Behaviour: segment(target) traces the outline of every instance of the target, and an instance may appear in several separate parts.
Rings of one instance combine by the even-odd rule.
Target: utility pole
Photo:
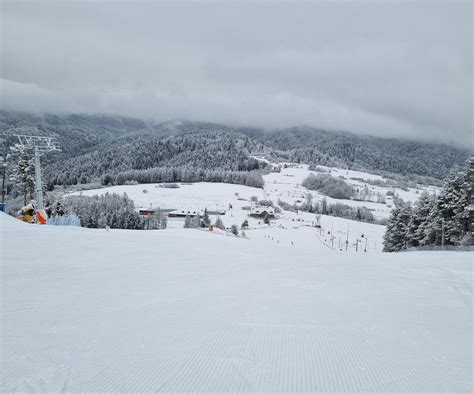
[[[1,195],[2,200],[2,204],[6,203],[5,202],[5,194],[6,196],[5,184],[6,176],[7,160],[9,156],[8,153],[7,155],[0,157],[0,163],[2,167],[2,197]]]
[[[367,252],[367,243],[368,241],[366,237],[365,240],[365,245],[364,252]]]
[[[19,141],[12,150],[23,151],[29,150],[34,152],[35,176],[35,196],[37,203],[37,210],[44,210],[44,202],[43,197],[41,173],[40,160],[40,156],[55,151],[60,151],[58,142],[55,138],[51,137],[24,135],[16,135]]]
[[[346,244],[346,251],[348,250],[349,238],[349,227],[350,223],[348,223],[347,231]]]
[[[331,247],[335,246],[334,245],[334,241],[333,226],[333,222],[332,220],[331,229]]]
[[[40,162],[40,155],[39,150],[37,146],[35,146],[34,149],[35,176],[35,195],[38,209],[40,210],[44,209],[43,190],[42,186],[42,182]]]
[[[445,242],[445,227],[444,218],[441,219],[442,229],[442,234],[441,245],[443,250],[444,250]]]

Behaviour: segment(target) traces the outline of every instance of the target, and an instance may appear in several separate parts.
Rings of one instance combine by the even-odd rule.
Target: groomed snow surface
[[[467,252],[343,253],[332,250],[313,237],[314,228],[299,228],[298,245],[275,241],[275,229],[249,230],[247,239],[225,236],[194,229],[169,229],[162,231],[93,230],[81,228],[27,225],[0,213],[2,318],[1,375],[5,392],[278,392],[472,392],[472,254]]]

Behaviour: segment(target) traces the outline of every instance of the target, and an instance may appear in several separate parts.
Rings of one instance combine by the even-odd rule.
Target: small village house
[[[273,207],[265,206],[260,206],[258,207],[252,207],[250,210],[249,216],[259,218],[264,218],[268,215],[270,218],[274,218],[275,215],[275,211]]]

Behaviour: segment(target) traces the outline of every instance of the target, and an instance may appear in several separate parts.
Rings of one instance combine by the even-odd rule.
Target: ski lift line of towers
[[[348,222],[347,230],[342,238],[339,235],[337,247],[334,245],[336,238],[334,234],[334,224],[331,225],[331,230],[327,232],[329,236],[330,234],[329,242],[327,242],[324,236],[326,234],[324,228],[322,227],[319,228],[319,236],[317,231],[315,235],[322,244],[329,247],[331,249],[341,251],[345,250],[346,252],[351,247],[355,247],[355,252],[363,251],[364,252],[369,252],[369,245],[368,238],[364,235],[357,237],[353,244],[349,238],[350,230],[349,232],[350,224]],[[374,250],[377,250],[377,243],[375,240],[374,246]],[[341,231],[338,232],[342,233]]]
[[[53,137],[22,135],[15,135],[19,142],[13,147],[9,148],[14,151],[18,151],[22,152],[27,151],[34,151],[35,181],[35,196],[38,210],[44,210],[44,203],[42,189],[40,158],[41,156],[51,152],[61,152],[58,141]]]

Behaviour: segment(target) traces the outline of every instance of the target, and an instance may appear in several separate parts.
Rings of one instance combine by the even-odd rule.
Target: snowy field
[[[1,252],[2,326],[1,373],[4,392],[259,392],[472,392],[472,253],[418,252],[392,254],[341,252],[331,249],[316,237],[316,229],[300,225],[295,246],[291,244],[284,227],[248,230],[249,239],[225,236],[194,229],[169,229],[162,231],[95,230],[82,228],[28,225],[0,213]]]
[[[244,186],[219,183],[200,183],[188,184],[178,183],[180,187],[176,189],[163,188],[158,184],[146,184],[114,186],[101,189],[89,190],[73,193],[90,196],[107,192],[126,193],[133,199],[137,208],[185,209],[202,209],[206,208],[210,211],[228,211],[223,219],[225,224],[242,224],[238,220],[245,219],[247,212],[242,212],[242,207],[250,205],[250,197],[255,195],[259,199],[271,199],[276,206],[278,199],[290,204],[304,202],[307,192],[313,195],[313,201],[321,201],[325,196],[315,191],[309,191],[300,184],[310,173],[317,174],[317,172],[308,170],[308,165],[300,165],[281,169],[281,173],[271,173],[264,176],[265,186],[263,190]],[[388,204],[384,204],[371,201],[358,201],[326,197],[328,204],[342,203],[355,207],[365,206],[371,210],[376,219],[388,218],[392,207]],[[383,180],[380,176],[358,171],[345,170],[320,166],[327,171],[334,177],[344,177],[346,182],[350,184],[355,188],[363,188],[366,183],[350,178],[359,178],[365,180]],[[418,190],[412,189],[406,191],[396,188],[367,185],[374,198],[377,193],[384,195],[389,191],[395,192],[406,201],[416,201],[423,189],[432,192],[438,190],[434,187],[423,187]],[[279,216],[292,218],[291,213],[284,213]],[[234,208],[229,212],[229,203]]]
[[[378,193],[385,196],[388,191],[394,192],[404,200],[413,202],[417,200],[421,192],[425,190],[431,193],[438,191],[438,188],[429,186],[420,186],[419,189],[413,189],[403,190],[399,188],[375,186],[364,182],[364,180],[372,181],[376,180],[381,181],[385,179],[383,177],[365,172],[334,168],[322,166],[317,166],[335,178],[342,177],[348,184],[352,185],[355,189],[367,186],[373,197],[374,201],[359,201],[344,199],[337,199],[326,197],[328,204],[341,203],[356,207],[359,206],[364,206],[372,210],[373,215],[377,218],[388,218],[392,206],[376,202],[375,195]],[[309,191],[301,185],[303,181],[310,173],[315,174],[319,172],[309,170],[307,165],[295,165],[291,163],[286,163],[291,166],[287,168],[282,168],[280,173],[271,173],[264,176],[265,184],[265,193],[270,196],[276,199],[281,198],[284,202],[293,203],[299,200],[303,200],[306,193],[312,194],[315,201],[320,201],[325,197],[316,191]],[[356,180],[352,178],[357,178],[362,180]]]
[[[326,216],[321,217],[322,230],[315,231],[311,226],[316,218],[314,214],[301,211],[297,213],[288,211],[281,211],[268,227],[261,219],[248,216],[249,211],[241,208],[250,206],[250,196],[257,196],[259,200],[264,199],[273,199],[275,204],[278,198],[276,194],[271,194],[274,185],[266,186],[265,190],[239,185],[216,183],[203,183],[181,184],[180,188],[174,189],[162,188],[157,184],[148,184],[113,186],[102,189],[83,191],[83,195],[93,195],[107,192],[120,194],[125,193],[134,201],[137,208],[159,207],[163,209],[182,209],[218,211],[225,211],[221,218],[227,227],[236,224],[239,228],[246,218],[249,223],[249,229],[245,232],[250,236],[255,232],[259,238],[268,237],[276,243],[291,244],[292,241],[294,246],[312,248],[314,242],[321,242],[333,248],[337,248],[349,239],[348,251],[355,251],[355,240],[360,239],[359,247],[365,247],[367,239],[367,252],[382,251],[382,238],[385,230],[384,226],[347,220],[342,218]],[[183,228],[184,219],[168,219],[168,228]],[[216,215],[210,215],[212,222],[216,219]],[[302,195],[304,200],[304,193],[300,189],[298,196]],[[333,238],[327,233],[332,231]],[[231,204],[233,209],[228,209]]]
[[[345,241],[349,240],[348,251],[363,250],[373,252],[382,250],[382,238],[385,230],[384,226],[357,222],[341,218],[326,216],[321,217],[322,230],[318,232],[312,231],[308,236],[309,228],[316,220],[315,215],[305,212],[281,211],[268,227],[259,219],[249,217],[249,210],[242,209],[253,205],[250,200],[253,195],[260,200],[272,200],[276,207],[279,199],[290,204],[302,204],[309,192],[313,197],[313,201],[320,201],[325,197],[315,191],[309,191],[301,185],[303,179],[313,172],[309,170],[307,165],[295,165],[288,162],[289,168],[282,168],[280,173],[271,173],[264,176],[265,184],[264,190],[240,185],[201,182],[190,184],[178,183],[179,188],[164,188],[157,184],[122,185],[73,193],[90,196],[108,192],[121,194],[126,193],[134,202],[137,209],[146,208],[159,208],[167,210],[203,210],[225,212],[221,217],[226,227],[236,224],[239,228],[244,220],[248,220],[250,228],[248,236],[255,230],[261,238],[263,233],[277,244],[281,243],[299,246],[309,244],[310,248],[316,241],[332,248],[345,251]],[[386,204],[367,201],[341,200],[326,197],[328,203],[343,203],[354,207],[364,206],[370,209],[375,217],[379,219],[389,217],[391,207]],[[355,178],[365,180],[382,180],[380,176],[358,171],[345,170],[319,166],[335,177],[342,176],[355,187],[363,187],[366,183],[350,179]],[[407,201],[415,201],[419,196],[416,190],[405,191],[397,189],[367,185],[374,195],[378,192],[384,195],[388,191],[394,191]],[[184,219],[169,219],[168,228],[183,228]],[[211,222],[217,218],[211,214]]]

